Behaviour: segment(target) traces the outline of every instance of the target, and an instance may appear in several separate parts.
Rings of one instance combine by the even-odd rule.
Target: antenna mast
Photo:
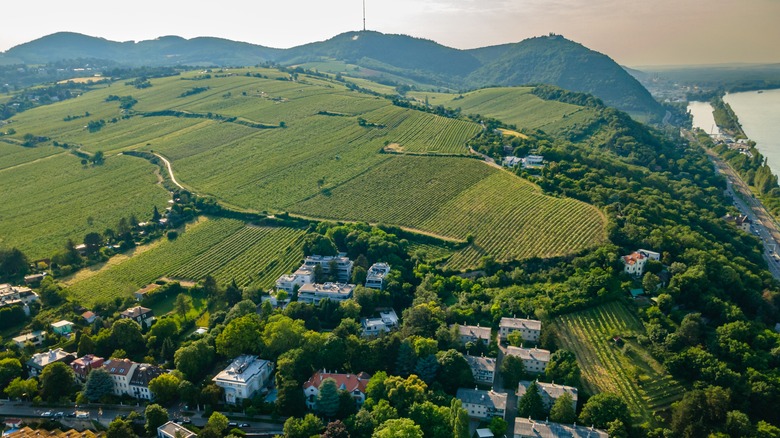
[[[365,5],[365,0],[363,0],[363,30],[365,33],[366,29],[366,22]]]

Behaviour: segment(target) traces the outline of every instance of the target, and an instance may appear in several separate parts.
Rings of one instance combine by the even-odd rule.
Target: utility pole
[[[363,0],[363,30],[365,33],[366,29],[366,22],[365,5],[365,0]]]

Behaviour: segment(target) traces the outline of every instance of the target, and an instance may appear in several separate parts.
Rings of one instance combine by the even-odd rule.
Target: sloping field
[[[156,184],[155,167],[141,159],[123,156],[108,157],[103,165],[91,167],[82,166],[79,159],[69,153],[65,153],[0,171],[0,223],[2,227],[0,234],[0,245],[7,247],[15,246],[21,249],[32,259],[46,257],[63,248],[68,238],[81,239],[89,232],[102,232],[109,227],[114,228],[121,217],[135,215],[140,218],[151,216],[154,205],[162,210],[170,196],[162,187]]]
[[[6,169],[12,167],[38,159],[65,152],[62,149],[49,146],[45,146],[33,148],[27,148],[20,145],[11,144],[0,141],[0,170]]]
[[[303,231],[286,228],[251,227],[240,221],[225,219],[208,219],[187,227],[187,231],[173,241],[164,241],[152,248],[83,280],[72,284],[68,289],[69,293],[80,302],[86,305],[119,297],[127,297],[141,287],[163,276],[196,281],[212,274],[222,285],[235,279],[240,287],[252,285],[265,288],[273,284],[278,276],[293,269],[302,259],[302,241]]]
[[[617,394],[627,403],[634,417],[641,422],[652,421],[653,414],[661,413],[668,410],[672,403],[682,398],[685,389],[670,376],[663,366],[658,362],[642,347],[633,340],[636,335],[644,333],[643,327],[636,314],[622,304],[613,302],[586,310],[560,316],[554,323],[564,348],[574,351],[581,369],[583,385],[590,393],[609,392]],[[618,347],[611,338],[621,336],[626,344],[622,347]]]
[[[493,168],[473,159],[434,157],[395,157],[376,168],[330,191],[291,207],[291,211],[303,215],[332,219],[348,219],[416,228],[450,238],[464,240],[473,234],[474,244],[453,256],[449,263],[455,269],[475,266],[481,257],[489,254],[500,260],[540,256],[544,257],[571,253],[594,245],[604,240],[604,223],[600,212],[591,206],[575,200],[548,197],[532,184],[509,173]]]

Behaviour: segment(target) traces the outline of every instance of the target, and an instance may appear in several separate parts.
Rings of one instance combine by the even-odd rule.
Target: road
[[[176,180],[173,172],[172,167],[168,159],[158,153],[154,153],[154,155],[161,159],[165,164],[168,170],[168,172],[172,182],[177,186],[182,189],[183,189],[187,190]]]
[[[727,181],[727,193],[731,195],[735,206],[752,221],[752,228],[754,232],[761,240],[764,247],[763,256],[773,277],[780,280],[780,263],[774,259],[773,255],[776,250],[780,250],[780,227],[775,220],[759,200],[755,198],[749,187],[731,166],[722,159],[713,151],[702,146],[718,172],[724,175]],[[688,131],[683,131],[689,141],[696,142],[692,134]]]

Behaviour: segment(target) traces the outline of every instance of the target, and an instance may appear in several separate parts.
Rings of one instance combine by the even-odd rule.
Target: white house
[[[168,422],[162,425],[157,428],[157,438],[196,438],[197,434],[176,423],[172,421],[168,421]]]
[[[57,349],[35,354],[26,362],[30,377],[38,376],[47,365],[57,362],[63,362],[68,364],[75,359],[74,355],[65,351],[61,348],[57,348]]]
[[[729,223],[732,223],[738,228],[748,233],[751,231],[751,226],[752,222],[747,215],[741,215],[733,216],[728,214],[722,218]]]
[[[30,288],[23,286],[12,286],[9,284],[0,284],[0,307],[10,305],[18,304],[24,307],[29,305],[34,302],[39,301],[39,296]]]
[[[543,164],[544,157],[539,155],[529,155],[523,158],[523,163],[522,168],[537,168],[542,166]]]
[[[550,351],[536,348],[526,348],[510,346],[507,349],[506,355],[519,357],[523,362],[526,372],[530,373],[539,374],[545,371],[547,365],[550,359]]]
[[[285,290],[289,294],[293,293],[296,286],[299,287],[305,284],[311,284],[314,280],[314,275],[313,268],[303,265],[292,274],[288,274],[280,276],[276,283],[276,290]]]
[[[486,346],[490,343],[491,337],[491,330],[489,327],[485,327],[465,325],[458,325],[459,340],[464,345],[469,342],[476,343],[480,340],[482,340]]]
[[[496,365],[496,359],[482,356],[463,355],[470,367],[476,383],[490,385],[492,386],[494,381]]]
[[[537,379],[536,384],[546,409],[550,409],[557,399],[565,394],[569,394],[572,398],[572,409],[576,411],[578,397],[577,388],[568,386],[551,383],[539,382]],[[518,385],[517,396],[522,397],[526,392],[528,388],[533,382],[529,381],[520,381]]]
[[[143,328],[149,328],[154,320],[154,315],[152,309],[147,308],[140,306],[136,306],[127,309],[120,313],[120,318],[125,319],[131,319],[139,324]]]
[[[274,368],[274,364],[267,360],[260,359],[256,356],[248,355],[242,355],[233,360],[231,364],[212,379],[216,385],[224,389],[226,402],[234,405],[244,399],[252,398],[251,397],[266,386],[270,380]]]
[[[462,406],[467,412],[469,417],[484,420],[488,420],[493,417],[499,417],[503,419],[505,416],[507,398],[508,394],[496,392],[492,390],[488,391],[473,389],[459,388],[455,397],[462,401]]]
[[[502,162],[503,166],[511,168],[515,167],[523,163],[523,159],[519,157],[515,156],[505,156]]]
[[[513,431],[513,438],[607,438],[610,436],[604,431],[589,427],[573,425],[567,425],[545,421],[537,421],[526,418],[516,418]]]
[[[383,333],[388,332],[398,326],[399,320],[397,315],[393,308],[379,311],[379,317],[371,318],[364,318],[361,322],[363,329],[362,335],[366,337],[369,336],[377,336]]]
[[[537,320],[518,318],[510,318],[504,317],[500,319],[499,328],[499,338],[502,340],[506,340],[508,335],[513,332],[520,331],[523,341],[538,342],[541,334],[541,322]]]
[[[326,283],[322,284],[314,283],[302,285],[298,291],[298,301],[303,303],[312,304],[318,304],[321,300],[326,299],[338,302],[344,301],[352,297],[355,286],[354,284],[332,283]]]
[[[33,332],[25,334],[20,335],[12,338],[13,342],[20,348],[24,348],[28,341],[34,346],[38,346],[44,341],[47,331],[33,331]]]
[[[374,263],[368,270],[366,279],[365,283],[365,287],[383,290],[385,278],[389,273],[391,269],[387,263]]]
[[[305,258],[303,265],[312,269],[313,269],[318,265],[322,267],[323,273],[330,274],[331,266],[334,263],[337,270],[337,278],[339,282],[348,282],[351,278],[352,270],[354,263],[347,257],[345,253],[341,253],[336,256],[327,256],[313,255]]]
[[[660,254],[649,250],[640,249],[632,253],[621,258],[624,264],[624,272],[630,275],[639,276],[643,275],[645,266],[648,260],[653,260],[660,261]]]
[[[306,404],[309,409],[314,409],[321,384],[324,379],[331,378],[335,380],[338,390],[343,391],[347,391],[356,401],[359,408],[365,401],[367,384],[372,376],[364,372],[356,374],[348,374],[330,373],[323,370],[315,372],[313,376],[303,384],[303,389],[306,400]]]

